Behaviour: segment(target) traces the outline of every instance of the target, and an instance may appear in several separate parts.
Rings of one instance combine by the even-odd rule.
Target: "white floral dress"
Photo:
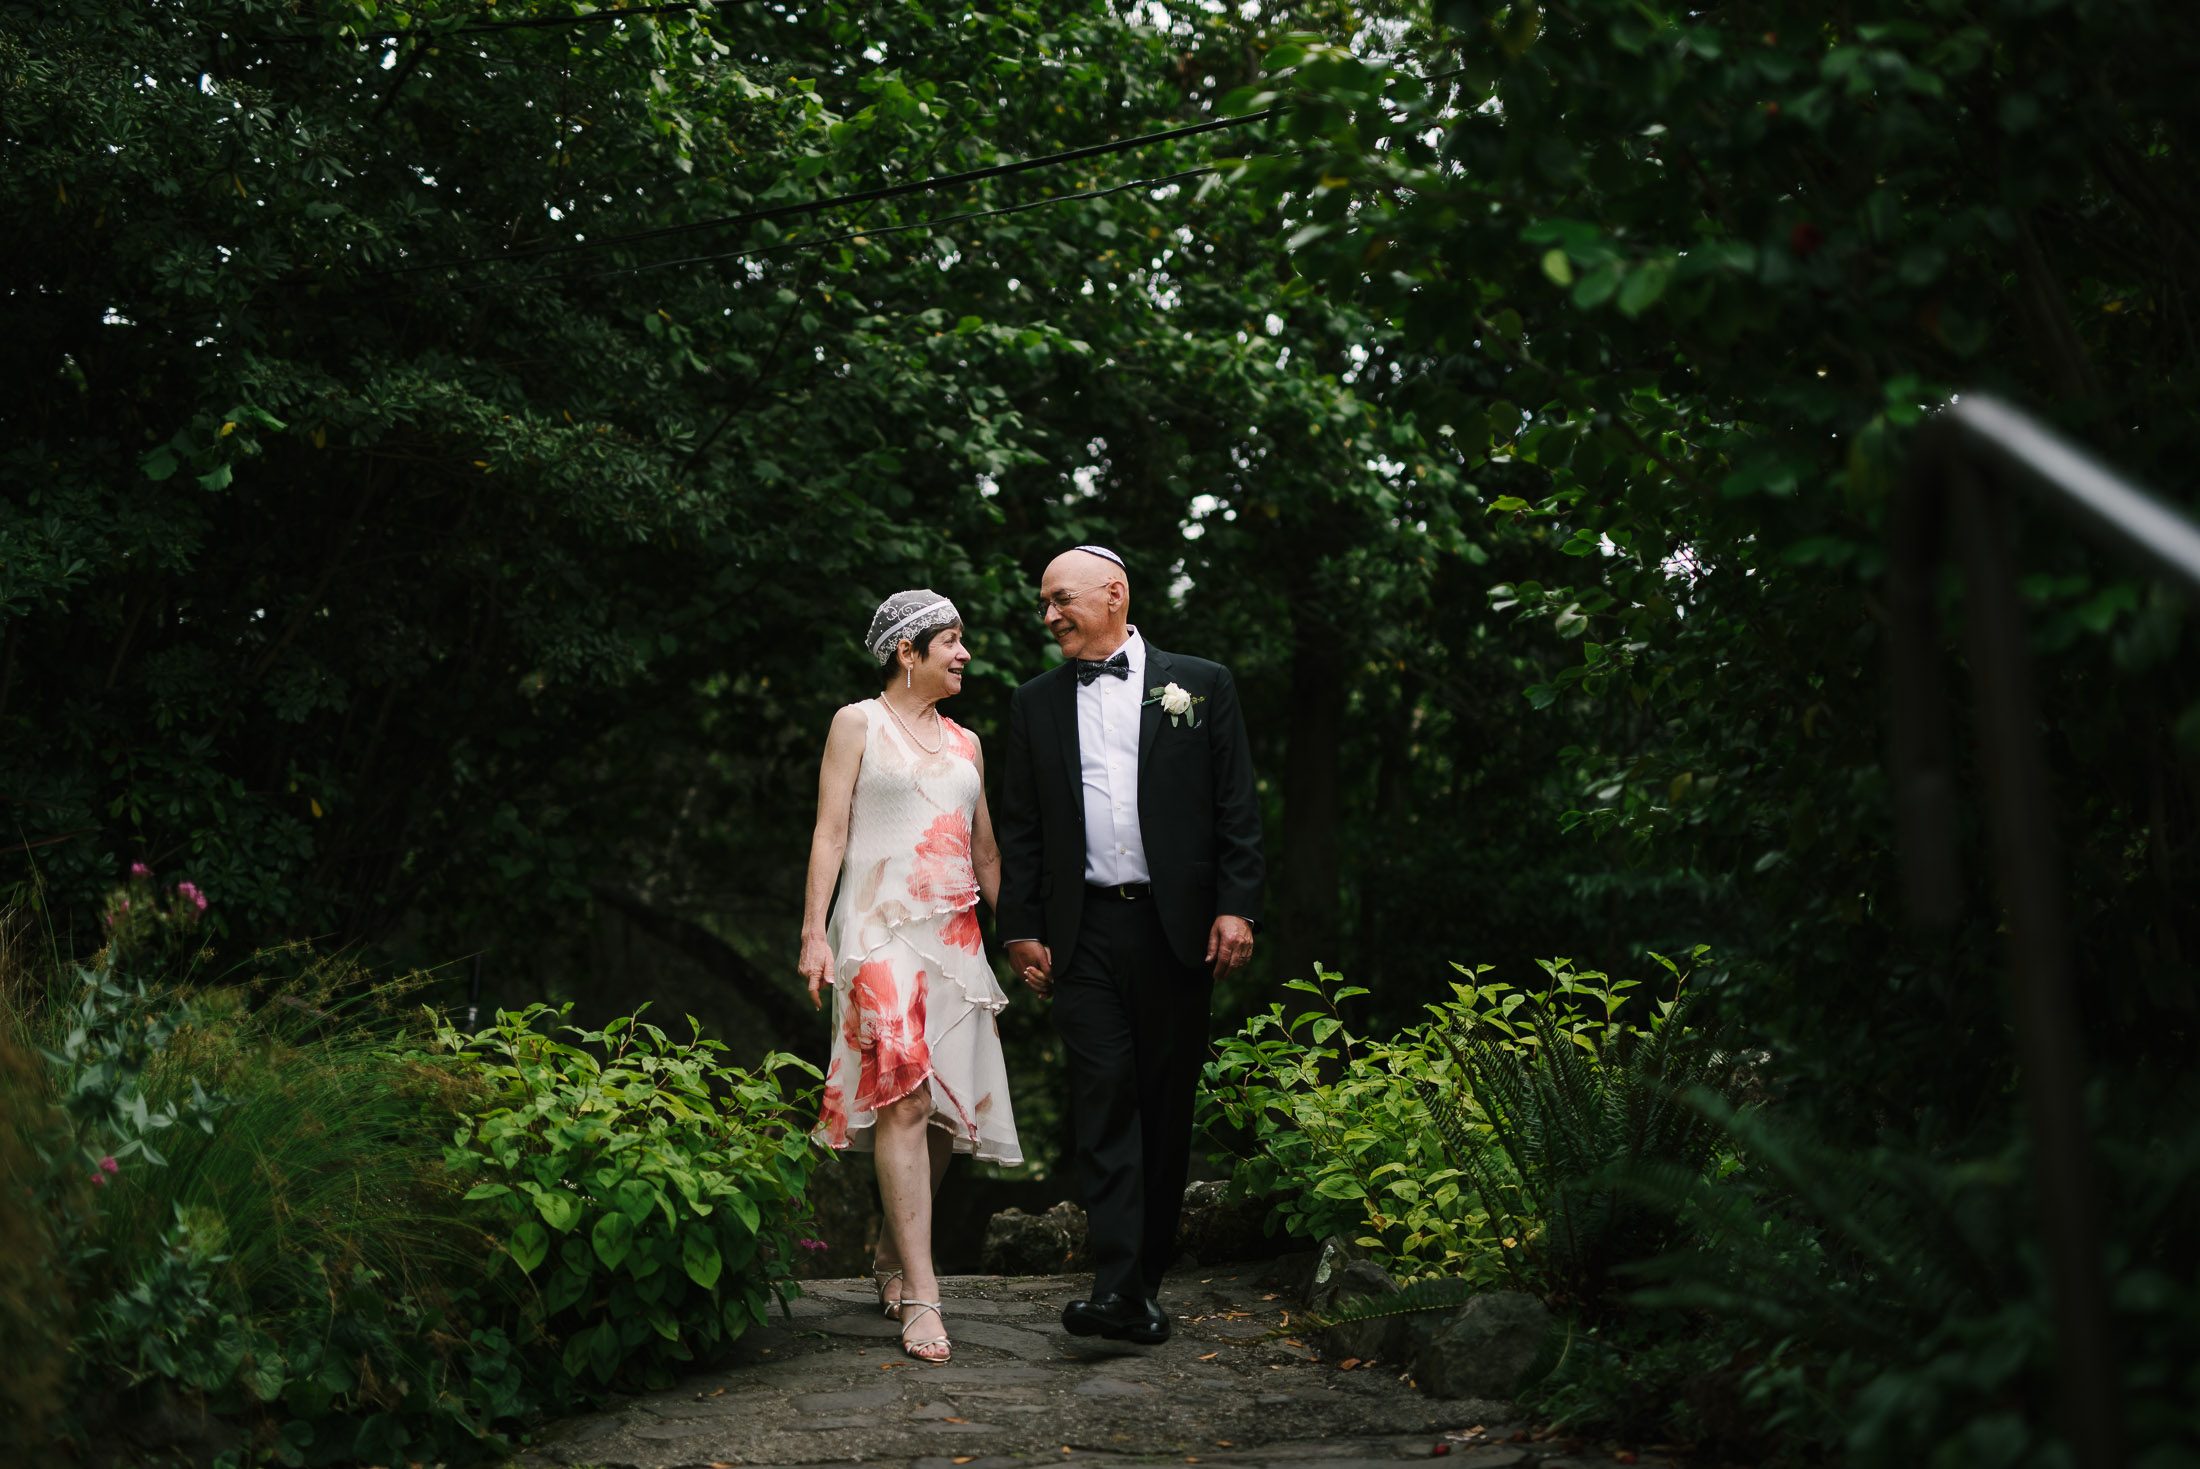
[[[866,743],[851,802],[847,850],[826,938],[835,952],[833,1042],[815,1137],[832,1148],[872,1149],[876,1110],[924,1086],[930,1089],[932,1124],[951,1133],[955,1150],[1007,1165],[1021,1162],[995,1015],[1008,1003],[984,952],[976,911],[978,891],[972,860],[971,831],[982,783],[973,739],[942,715],[939,753],[921,750],[898,726],[879,700],[865,701]]]

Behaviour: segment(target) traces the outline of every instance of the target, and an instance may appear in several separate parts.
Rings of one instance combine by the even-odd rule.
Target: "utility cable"
[[[1123,152],[1148,145],[1268,120],[1285,112],[1280,106],[1232,118],[1213,119],[1195,124],[951,174],[681,224],[611,235],[589,240],[550,244],[491,254],[390,267],[362,274],[362,279],[379,279],[503,261],[525,260],[807,215],[845,206],[950,189],[972,183]]]
[[[403,31],[364,33],[353,39],[360,42],[377,41],[419,40],[430,44],[443,37],[528,29],[552,29],[694,12],[713,13],[708,0],[687,0],[683,3],[664,3],[562,16],[544,16],[474,23],[440,29],[433,28],[432,23]],[[333,38],[324,35],[311,34],[236,38],[243,44],[264,45],[325,43]]]
[[[486,281],[452,288],[462,294],[485,289],[507,289],[557,281],[590,280],[755,257],[919,230],[931,230],[972,221],[1026,212],[1059,204],[1104,197],[1143,188],[1156,188],[1222,172],[1222,166],[1210,164],[1161,176],[1139,179],[1010,205],[897,224],[856,228],[830,235],[777,242],[773,244],[630,265],[578,271],[549,272],[513,281]]]

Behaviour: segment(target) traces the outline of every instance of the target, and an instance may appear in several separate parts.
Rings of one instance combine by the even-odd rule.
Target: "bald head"
[[[1077,548],[1062,553],[1050,562],[1042,579],[1042,588],[1059,581],[1073,585],[1101,584],[1112,580],[1122,585],[1127,601],[1128,583],[1127,570],[1120,560],[1083,548]]]
[[[1067,658],[1097,658],[1109,656],[1128,638],[1128,574],[1119,560],[1081,547],[1061,553],[1049,563],[1041,581],[1041,619]]]

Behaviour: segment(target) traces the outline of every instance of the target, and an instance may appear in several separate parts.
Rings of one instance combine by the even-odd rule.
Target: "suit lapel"
[[[1167,654],[1148,644],[1143,686],[1138,692],[1141,702],[1139,732],[1139,772],[1141,784],[1155,743],[1163,712],[1157,699],[1151,699],[1150,690],[1169,683],[1173,665]]]
[[[1064,755],[1066,776],[1072,807],[1081,814],[1083,777],[1081,757],[1081,742],[1076,697],[1079,686],[1072,668],[1064,663],[1055,676],[1056,682],[1050,698],[1061,733],[1056,742]]]

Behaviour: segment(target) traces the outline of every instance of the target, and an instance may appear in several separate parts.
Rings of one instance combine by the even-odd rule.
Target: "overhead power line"
[[[666,3],[602,10],[577,15],[538,17],[472,23],[438,30],[428,25],[405,30],[362,34],[354,39],[361,41],[417,40],[431,43],[443,37],[469,35],[516,30],[566,28],[674,14],[710,13],[712,6],[707,0],[687,0],[683,3]],[[334,38],[319,34],[237,38],[249,44],[308,44],[326,42]]]
[[[1114,154],[1161,142],[1269,120],[1286,110],[1280,106],[1232,118],[1218,119],[951,174],[681,224],[496,253],[390,267],[364,274],[370,280],[438,270],[529,259],[672,237],[818,213],[830,209],[955,188],[972,183]]]
[[[961,223],[1013,214],[1145,188],[1156,188],[1222,172],[1220,165],[1209,164],[1160,176],[1137,179],[1009,205],[896,224],[854,228],[833,234],[624,266],[544,273],[512,282],[483,281],[458,288],[462,293],[487,289],[504,289],[555,281],[588,280],[755,257],[920,230],[933,230]]]

